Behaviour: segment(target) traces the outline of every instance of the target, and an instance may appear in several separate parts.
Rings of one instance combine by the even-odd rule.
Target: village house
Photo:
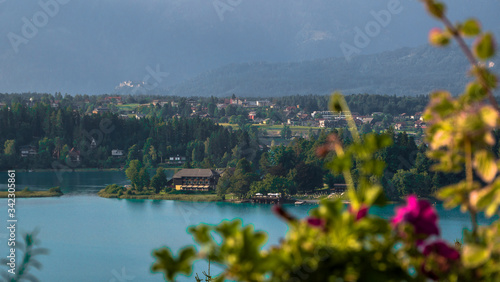
[[[314,111],[311,115],[312,118],[317,118],[320,116],[324,119],[329,119],[340,118],[344,119],[348,117],[355,117],[359,116],[359,114],[354,112],[344,112],[338,113],[330,111]]]
[[[249,119],[254,120],[256,116],[256,112],[254,111],[250,112],[249,111],[248,117]]]
[[[356,123],[358,120],[362,123],[360,124],[371,124],[374,118],[369,117],[365,116],[360,116],[355,119]]]
[[[81,157],[80,151],[79,151],[74,148],[72,148],[69,152],[68,154],[71,161],[71,162],[75,163],[79,163],[81,160],[80,155]]]
[[[372,124],[374,118],[369,118],[368,117],[360,119],[362,120],[364,124]]]
[[[414,119],[419,120],[423,121],[423,117],[422,116],[423,112],[416,112],[415,114],[411,116],[411,119],[416,120]]]
[[[117,96],[115,97],[108,97],[104,98],[104,102],[111,103],[115,103],[119,105],[123,104],[122,101],[122,97]]]
[[[274,123],[273,122],[270,118],[269,118],[267,118],[263,120],[262,123],[263,124],[269,125]]]
[[[37,155],[37,151],[36,147],[29,145],[25,146],[21,146],[20,149],[21,157],[31,157]]]
[[[334,193],[344,193],[348,188],[347,184],[337,184],[335,183],[331,189],[331,192]]]
[[[342,128],[347,126],[347,121],[344,119],[340,119],[328,120],[323,119],[319,120],[319,127],[324,128]],[[359,122],[361,122],[360,120]]]
[[[401,115],[395,117],[396,120],[403,121],[407,120],[409,117],[406,113],[404,113],[400,114]]]
[[[263,118],[254,118],[254,120],[253,120],[255,124],[263,124],[264,120]]]
[[[246,106],[249,107],[256,107],[257,105],[257,101],[247,101],[246,104],[247,102]]]
[[[113,151],[112,149],[111,155],[114,157],[120,157],[124,156],[124,152],[123,150],[115,149]]]
[[[301,120],[307,120],[309,118],[309,114],[303,113],[297,113],[296,117]]]
[[[94,138],[92,136],[92,140],[90,146],[92,149],[93,149],[97,147],[97,144]]]
[[[405,125],[403,123],[399,122],[395,124],[394,127],[395,130],[401,130],[401,128]]]
[[[260,101],[256,101],[256,105],[260,107],[263,107],[268,106],[272,103],[268,100],[264,100]]]
[[[246,102],[240,99],[236,98],[237,99],[230,99],[230,104],[233,105],[240,105],[240,106],[244,104],[242,103]]]
[[[143,119],[147,116],[143,114],[136,114],[135,117],[136,119],[141,120],[139,119]]]
[[[110,111],[109,108],[104,107],[100,107],[95,109],[94,109],[92,113],[95,114],[102,114],[106,113]]]
[[[320,119],[319,122],[319,127],[323,128],[327,127],[325,125],[325,121],[327,120],[324,119]]]
[[[421,120],[417,120],[416,122],[415,120],[415,124],[414,127],[418,129],[418,128],[422,128],[423,129],[427,128],[427,124]]]
[[[173,176],[173,183],[175,190],[190,191],[206,191],[215,190],[218,180],[220,176],[218,172],[214,170],[208,169],[182,169]]]
[[[186,157],[177,155],[175,156],[170,156],[168,159],[169,163],[172,164],[184,164],[182,163],[186,162]]]

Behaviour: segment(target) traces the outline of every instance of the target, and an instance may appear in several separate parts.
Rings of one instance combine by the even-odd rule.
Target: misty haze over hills
[[[224,96],[229,96],[234,93],[244,97],[284,96],[298,94],[329,94],[336,90],[346,94],[362,93],[398,95],[414,95],[427,94],[436,89],[445,89],[455,94],[460,94],[469,79],[465,76],[469,67],[468,62],[458,48],[437,49],[429,46],[418,48],[403,48],[395,51],[385,52],[379,54],[358,56],[348,62],[343,58],[333,58],[293,63],[245,63],[228,65],[206,73],[170,89],[164,92],[172,95],[187,96],[205,95]],[[500,65],[498,61],[488,63],[496,71]]]
[[[420,47],[426,43],[429,29],[440,24],[428,16],[419,1],[389,0],[380,1],[358,0],[296,0],[242,0],[238,1],[216,0],[110,0],[106,1],[90,0],[42,0],[45,6],[36,1],[24,2],[5,0],[0,2],[0,92],[59,92],[75,94],[121,93],[133,89],[124,85],[141,86],[144,91],[180,95],[274,95],[315,93],[320,94],[339,88],[347,93],[358,92],[393,94],[420,94],[436,87],[440,76],[445,82],[442,87],[458,91],[467,80],[462,76],[467,66],[458,53]],[[500,0],[453,0],[450,7],[450,17],[455,20],[478,15],[486,29],[491,30],[500,38]],[[374,14],[389,10],[389,5],[398,5],[398,13],[393,13],[376,34],[369,38],[369,43],[358,50],[360,55],[347,62],[340,46],[345,43],[355,46],[356,28],[364,30],[369,23],[375,21]]]

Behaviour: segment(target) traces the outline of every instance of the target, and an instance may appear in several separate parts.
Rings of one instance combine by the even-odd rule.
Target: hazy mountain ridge
[[[232,8],[223,12],[214,8],[213,1],[189,0],[121,0],[101,1],[97,0],[75,1],[0,1],[0,92],[60,92],[72,94],[98,94],[114,92],[116,86],[123,82],[144,82],[146,92],[172,88],[209,71],[231,64],[258,61],[280,63],[304,61],[343,56],[341,46],[343,42],[355,46],[356,28],[365,29],[367,24],[374,21],[373,14],[388,9],[389,1],[304,0],[290,1],[286,0],[216,1],[233,4]],[[402,13],[392,15],[390,22],[371,38],[369,44],[359,49],[364,56],[403,47],[416,47],[426,43],[430,29],[441,25],[429,16],[420,1],[395,1],[401,3]],[[481,19],[484,30],[492,30],[500,39],[500,2],[496,0],[471,1],[467,0],[444,0],[449,3],[449,15],[453,22],[473,16]],[[298,87],[275,74],[272,68],[257,82],[270,81],[269,73],[276,76],[266,88],[283,93]],[[308,81],[300,82],[302,78],[297,80],[301,91],[326,91],[326,86],[306,88]],[[38,23],[36,29],[29,20],[35,15],[47,15],[48,23]],[[215,89],[211,92],[231,92],[231,87],[236,91],[244,85],[240,83]],[[287,68],[294,69],[296,65],[292,64],[285,68],[276,67],[280,74],[285,74]],[[157,79],[149,70],[170,74]],[[67,3],[53,6],[48,16],[46,3]],[[331,67],[326,67],[324,76],[330,75]],[[310,71],[298,71],[301,77]],[[254,92],[247,88],[241,88],[242,92]],[[27,35],[28,26],[35,31]],[[10,38],[21,38],[15,42]]]
[[[426,94],[435,89],[446,89],[454,93],[462,91],[468,80],[466,74],[469,66],[464,56],[457,48],[438,49],[428,46],[417,48],[405,48],[373,55],[365,55],[352,58],[349,62],[344,58],[331,58],[318,60],[288,63],[270,63],[260,62],[254,63],[232,64],[206,72],[169,89],[166,94],[184,96],[229,96],[235,94],[243,97],[256,96],[279,96],[297,94],[328,94],[335,90],[339,90],[346,94],[355,93],[387,94],[394,95],[411,95]]]

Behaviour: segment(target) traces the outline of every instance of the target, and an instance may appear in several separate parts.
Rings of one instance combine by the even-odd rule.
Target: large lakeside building
[[[176,190],[191,191],[206,191],[215,190],[219,179],[220,175],[217,171],[210,169],[182,169],[173,176],[173,184]]]

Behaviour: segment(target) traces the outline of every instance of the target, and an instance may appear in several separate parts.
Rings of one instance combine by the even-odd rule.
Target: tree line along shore
[[[54,187],[44,191],[32,191],[27,187],[22,190],[18,191],[15,192],[15,198],[34,198],[55,197],[59,197],[65,194],[61,191],[60,187]],[[10,193],[7,191],[0,191],[0,198],[8,198]]]

